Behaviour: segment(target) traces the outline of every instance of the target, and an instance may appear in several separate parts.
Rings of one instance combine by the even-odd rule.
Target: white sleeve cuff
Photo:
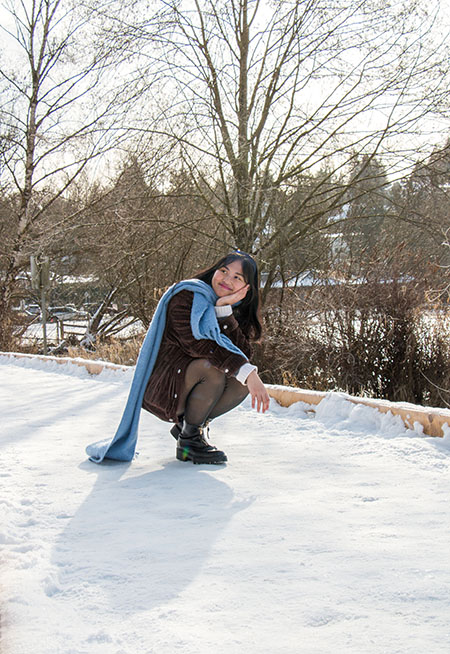
[[[242,384],[245,385],[247,379],[251,372],[256,371],[258,370],[257,366],[254,365],[249,363],[244,363],[238,371],[235,376],[238,381]]]
[[[233,312],[231,305],[225,305],[221,306],[215,306],[215,313],[217,318],[221,318],[230,316]]]

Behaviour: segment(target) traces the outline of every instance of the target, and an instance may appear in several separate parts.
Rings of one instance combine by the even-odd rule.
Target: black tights
[[[217,368],[213,366],[205,359],[195,359],[187,366],[184,382],[177,411],[179,417],[183,416],[187,423],[199,426],[204,424],[206,420],[215,418],[233,409],[243,401],[248,393],[248,388],[233,377],[228,377]]]

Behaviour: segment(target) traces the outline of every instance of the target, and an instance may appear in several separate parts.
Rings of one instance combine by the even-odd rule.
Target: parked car
[[[88,316],[93,316],[96,312],[100,306],[100,302],[95,302],[91,303],[85,303],[82,305],[82,309],[87,312]],[[105,313],[111,315],[118,313],[117,305],[110,305],[105,309]]]
[[[48,322],[64,321],[71,320],[82,320],[86,318],[86,313],[77,309],[78,308],[68,305],[65,306],[49,307],[47,317]]]
[[[28,316],[30,316],[35,317],[40,315],[41,313],[41,309],[39,305],[37,304],[28,304],[23,308],[23,312]]]

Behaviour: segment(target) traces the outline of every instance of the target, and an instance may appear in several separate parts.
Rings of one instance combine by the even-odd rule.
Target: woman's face
[[[218,297],[223,297],[238,291],[248,284],[244,279],[241,260],[234,260],[219,268],[215,272],[212,279],[211,284],[214,291]]]

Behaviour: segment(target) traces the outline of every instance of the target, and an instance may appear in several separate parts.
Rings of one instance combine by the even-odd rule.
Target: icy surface
[[[92,377],[80,367],[33,360],[10,360],[0,356],[1,399],[0,544],[2,554],[0,596],[3,654],[242,654],[411,653],[448,654],[450,638],[450,520],[449,429],[445,439],[433,439],[405,429],[400,419],[331,395],[312,412],[301,402],[284,409],[273,403],[265,416],[253,412],[248,402],[211,425],[211,440],[229,454],[227,467],[194,466],[174,460],[175,443],[165,424],[143,411],[138,446],[141,455],[130,464],[97,465],[86,460],[84,446],[113,433],[124,405],[132,372],[109,371]]]

